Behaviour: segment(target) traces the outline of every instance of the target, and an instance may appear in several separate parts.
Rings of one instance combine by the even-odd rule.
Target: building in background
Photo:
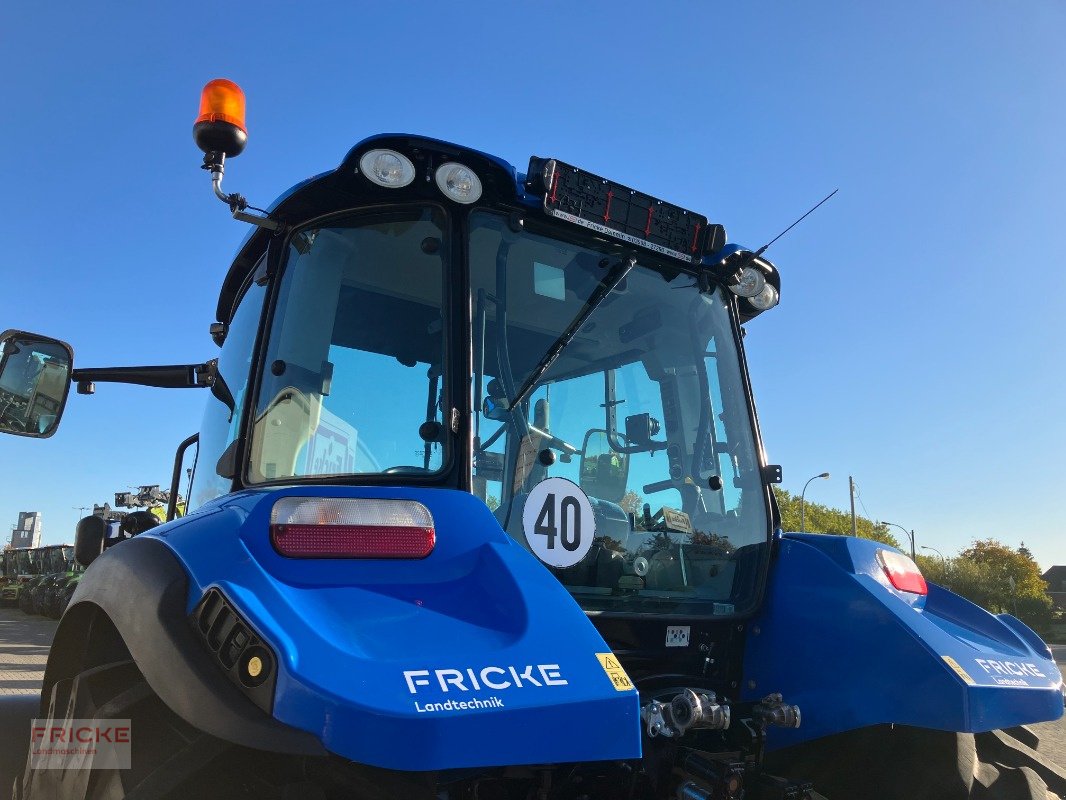
[[[12,532],[10,547],[15,548],[40,547],[42,532],[41,512],[31,511],[33,512],[20,512],[17,525]]]
[[[1060,610],[1066,608],[1066,566],[1061,565],[1057,565],[1049,568],[1042,576],[1043,580],[1048,583],[1047,593],[1051,598],[1055,609]]]

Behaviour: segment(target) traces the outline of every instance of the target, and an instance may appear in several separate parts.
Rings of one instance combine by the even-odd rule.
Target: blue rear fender
[[[177,556],[189,575],[189,614],[209,588],[217,587],[279,658],[273,714],[280,722],[315,734],[329,751],[361,763],[403,771],[640,758],[639,698],[635,690],[616,687],[596,656],[611,652],[573,598],[536,559],[506,535],[486,505],[468,493],[451,490],[350,487],[305,487],[266,491],[247,491],[224,497],[154,532]],[[427,558],[416,560],[292,559],[277,554],[269,540],[270,513],[276,499],[289,496],[312,496],[411,499],[426,505],[435,521],[436,547]],[[579,720],[597,720],[597,735],[591,736]]]
[[[979,732],[1059,718],[1063,712],[1062,678],[1046,645],[1023,622],[1006,615],[996,616],[932,583],[927,597],[894,589],[876,559],[877,549],[891,549],[879,543],[858,538],[817,534],[786,534],[779,540],[764,606],[751,625],[744,658],[745,684],[743,699],[753,700],[772,692],[782,692],[788,702],[799,705],[803,714],[800,730],[771,730],[768,741],[771,749],[870,725],[893,723],[950,731]]]

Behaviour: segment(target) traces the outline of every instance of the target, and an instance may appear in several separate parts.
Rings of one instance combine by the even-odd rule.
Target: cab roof
[[[366,204],[372,200],[394,201],[396,190],[377,187],[359,178],[359,158],[370,148],[394,149],[413,156],[422,167],[457,160],[475,170],[482,181],[486,195],[505,205],[541,210],[544,198],[527,190],[526,175],[504,159],[478,150],[432,138],[409,134],[387,133],[365,138],[351,148],[337,168],[314,176],[295,185],[278,197],[267,209],[270,217],[282,223],[281,233],[256,226],[245,238],[224,279],[216,310],[216,319],[224,324],[230,321],[241,290],[274,236],[282,236],[286,230],[323,215]],[[728,244],[702,260],[705,265],[711,265],[744,248],[734,244]],[[759,259],[778,289],[779,281],[776,268],[768,261]]]

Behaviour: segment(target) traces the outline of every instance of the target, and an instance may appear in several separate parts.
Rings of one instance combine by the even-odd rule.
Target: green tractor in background
[[[29,604],[30,592],[39,581],[42,574],[43,562],[43,547],[22,549],[18,551],[18,581],[15,594],[13,598],[21,610],[27,613],[33,613]]]
[[[72,568],[74,547],[70,544],[59,544],[30,549],[34,556],[35,569],[33,575],[22,587],[18,597],[19,608],[29,614],[42,614],[43,600],[50,588],[59,577],[64,577]]]
[[[8,548],[4,550],[1,564],[2,572],[0,579],[0,604],[7,606],[17,605],[21,586],[20,575],[20,564],[26,561],[25,549]]]
[[[161,490],[160,485],[140,485],[136,491],[115,493],[115,506],[146,511],[156,518],[160,524],[167,521],[167,508],[170,501],[171,492],[167,490]],[[176,516],[183,516],[185,509],[184,499],[178,494],[176,505]],[[122,512],[113,512],[113,516],[120,518],[126,515]]]
[[[28,582],[34,579],[40,572],[39,555],[36,548],[16,548],[5,551],[4,556],[4,567],[5,577],[4,582],[0,589],[0,598],[5,606],[21,605],[21,599]]]
[[[56,576],[51,586],[40,600],[39,613],[43,614],[57,620],[61,618],[73,595],[83,574],[85,569],[74,557],[72,552],[67,564],[67,571]]]
[[[0,598],[5,604],[18,605],[25,613],[43,615],[58,619],[62,616],[79,582],[84,569],[75,559],[73,545],[65,544],[6,551],[4,559],[4,580],[0,587]],[[168,491],[161,491],[158,485],[139,486],[136,491],[115,493],[115,506],[141,510],[132,513],[149,514],[160,522],[166,520],[166,507],[171,495]],[[109,525],[108,546],[130,536],[123,526],[123,521],[130,513],[113,509],[109,503],[94,506],[92,515],[103,518]],[[177,505],[179,516],[184,510],[184,502],[179,496]]]
[[[76,583],[84,569],[75,561],[73,545],[60,545],[52,547],[46,555],[49,572],[44,574],[30,593],[33,613],[52,617],[58,620],[65,605],[60,606],[59,599],[64,593],[68,601],[74,588],[70,587],[70,593],[65,594],[70,582]]]

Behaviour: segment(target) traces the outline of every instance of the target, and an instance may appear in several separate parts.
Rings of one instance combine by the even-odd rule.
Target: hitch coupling
[[[730,726],[730,706],[718,702],[715,693],[691,689],[684,689],[669,701],[653,700],[641,708],[641,716],[649,736],[680,737],[690,729],[700,729],[723,730]]]
[[[753,718],[764,727],[799,728],[801,723],[801,712],[799,706],[784,704],[782,694],[776,693],[767,696],[753,707]]]

